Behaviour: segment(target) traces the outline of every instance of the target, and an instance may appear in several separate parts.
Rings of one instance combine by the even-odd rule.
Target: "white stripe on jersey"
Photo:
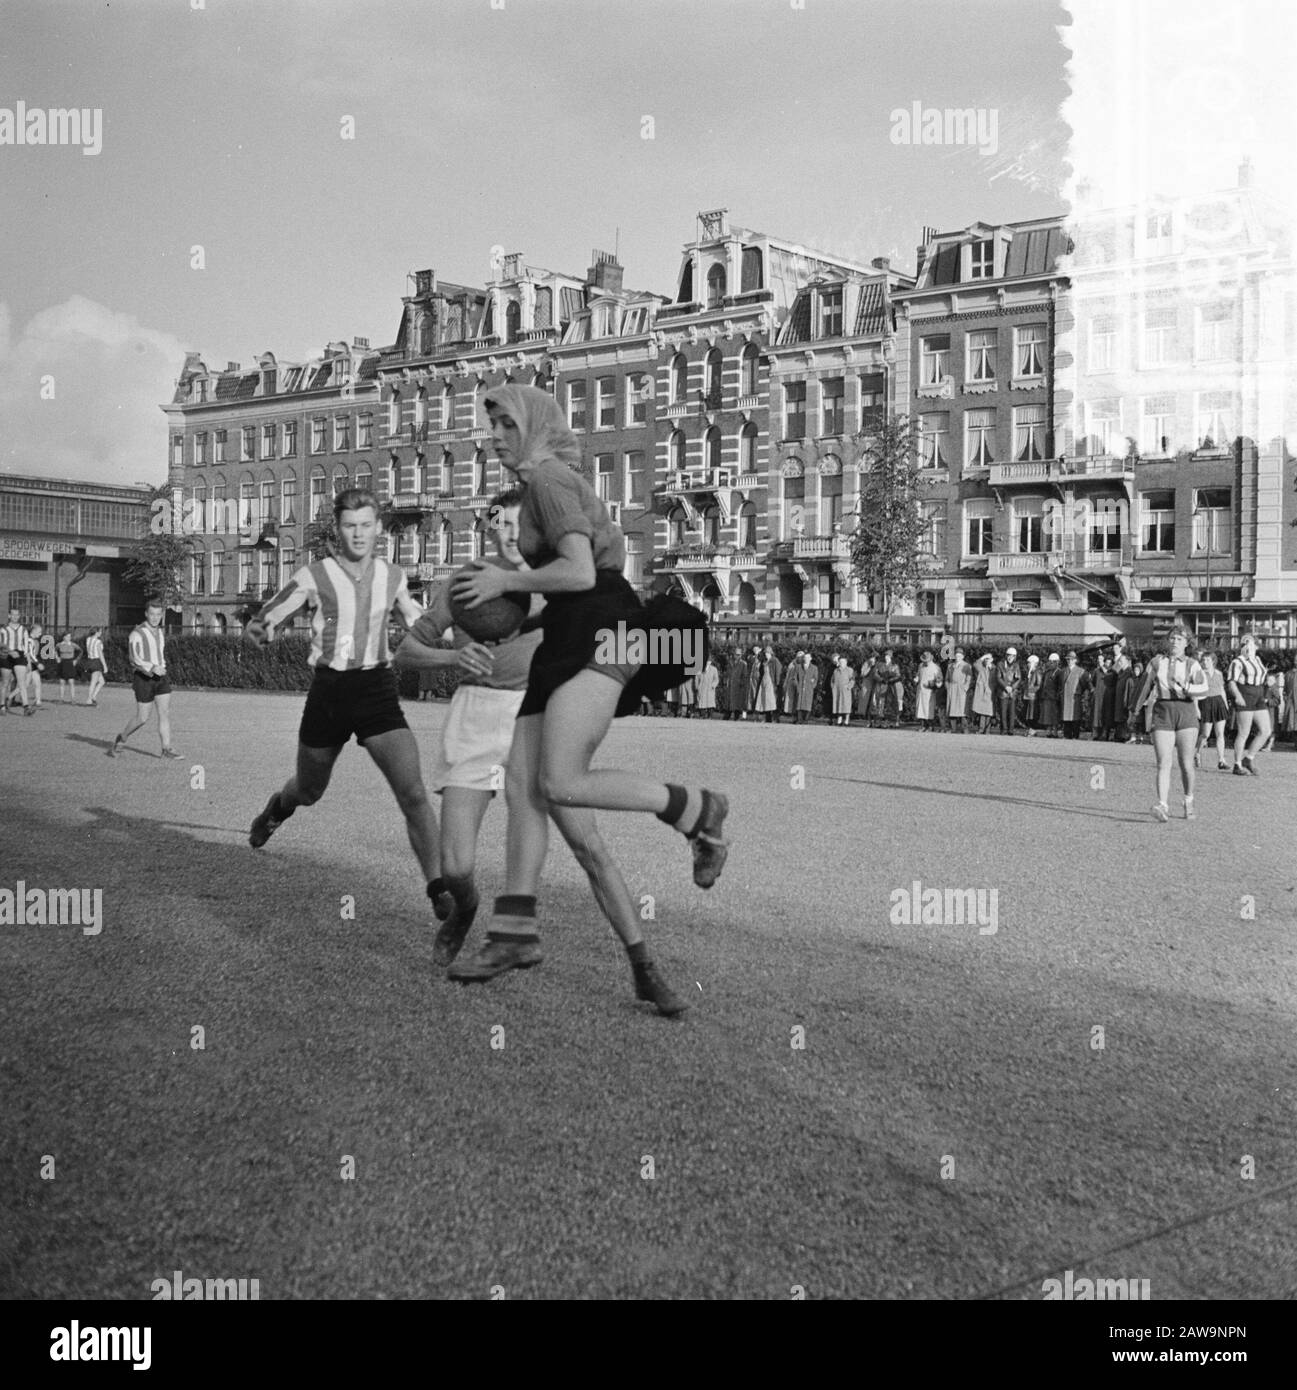
[[[8,653],[25,656],[27,652],[28,631],[22,624],[6,624],[0,631],[0,648]]]
[[[103,643],[101,638],[97,636],[89,636],[87,639],[85,653],[88,660],[101,660],[103,657]]]
[[[146,623],[141,623],[130,633],[129,644],[130,652],[133,663],[142,670],[153,668],[160,672],[165,671],[164,647],[164,636],[161,628],[153,629]]]
[[[1239,656],[1232,659],[1229,667],[1228,680],[1236,684],[1261,685],[1265,683],[1267,671],[1264,664],[1258,657],[1244,658]]]

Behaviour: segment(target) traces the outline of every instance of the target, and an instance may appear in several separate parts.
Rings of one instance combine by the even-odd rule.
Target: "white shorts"
[[[491,792],[503,790],[503,780],[517,715],[526,691],[501,690],[477,685],[460,685],[453,695],[441,741],[431,769],[431,790],[441,792],[448,786]]]

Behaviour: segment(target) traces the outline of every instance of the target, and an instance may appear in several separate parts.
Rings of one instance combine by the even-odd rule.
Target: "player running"
[[[402,568],[374,555],[378,526],[378,503],[371,491],[353,488],[340,493],[333,506],[339,543],[329,557],[300,567],[247,628],[247,636],[262,643],[272,639],[276,628],[305,604],[312,610],[310,666],[315,670],[300,726],[296,771],[252,822],[248,843],[258,849],[300,807],[314,805],[327,790],[336,760],[353,735],[382,771],[405,817],[408,837],[435,906],[449,912],[439,882],[438,825],[420,773],[417,745],[401,709],[397,681],[389,659],[388,622],[394,608],[408,628],[423,612],[409,593]]]
[[[128,739],[148,722],[153,708],[157,709],[162,759],[177,759],[181,755],[171,747],[171,731],[169,717],[169,703],[172,687],[166,670],[165,651],[165,635],[162,628],[165,607],[159,598],[150,598],[146,604],[145,620],[132,630],[128,644],[136,705],[135,713],[109,749],[109,756],[116,758]]]
[[[21,622],[19,609],[11,608],[8,614],[8,622],[0,631],[0,714],[8,715],[11,686],[16,683],[18,696],[25,715],[34,714],[28,698],[29,656],[29,632]]]
[[[455,667],[461,674],[443,730],[431,786],[442,795],[441,846],[443,880],[455,906],[436,934],[433,961],[449,966],[459,953],[480,905],[474,875],[477,841],[482,820],[507,764],[516,718],[526,690],[533,655],[541,642],[540,632],[519,633],[489,646],[473,641],[451,618],[449,581],[435,588],[428,608],[396,651],[395,665],[416,670]],[[638,996],[654,1003],[661,1015],[677,1015],[688,1006],[671,990],[647,956],[635,907],[601,837],[593,810],[550,804],[550,815],[590,880],[596,899],[629,953],[638,946],[643,965],[633,967]],[[517,545],[522,491],[512,487],[493,499],[490,514],[497,555],[518,569],[526,567]],[[432,646],[450,628],[454,640],[453,650]],[[533,614],[542,604],[533,595]]]

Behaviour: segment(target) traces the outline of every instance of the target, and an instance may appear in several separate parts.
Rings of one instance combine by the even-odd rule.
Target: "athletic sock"
[[[429,900],[435,903],[438,898],[449,891],[445,880],[440,875],[428,881],[426,888],[426,893]]]
[[[532,895],[500,895],[494,901],[494,910],[490,926],[487,933],[488,940],[496,940],[514,944],[539,941],[539,936],[536,918],[536,898]]]
[[[626,947],[627,956],[633,967],[637,972],[649,963],[649,958],[646,943],[642,940]]]
[[[657,813],[657,818],[666,824],[674,827],[686,809],[688,798],[688,793],[685,787],[675,784],[666,784],[668,795],[667,805],[662,811]]]
[[[451,894],[458,909],[463,912],[476,908],[480,900],[472,875],[452,876],[434,881],[443,885],[442,890]],[[532,913],[534,917],[534,898]]]
[[[680,791],[683,795],[683,799],[678,801],[674,799],[659,817],[688,838],[692,838],[697,832],[698,826],[707,807],[707,793],[703,791],[673,787],[668,785],[669,792]],[[678,806],[678,810],[674,818],[668,819],[670,812]]]

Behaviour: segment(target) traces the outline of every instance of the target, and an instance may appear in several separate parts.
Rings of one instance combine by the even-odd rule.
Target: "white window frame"
[[[1014,329],[1014,376],[1020,380],[1044,378],[1047,346],[1047,329],[1045,324],[1029,324]]]
[[[1015,462],[1040,462],[1046,458],[1047,426],[1046,408],[1042,403],[1013,407],[1013,442],[1012,455]],[[1030,412],[1033,418],[1027,418]]]
[[[964,421],[964,467],[969,468],[988,467],[996,462],[995,447],[996,414],[994,408],[977,408],[965,412]],[[986,421],[976,417],[990,417]]]
[[[996,382],[998,335],[994,329],[970,330],[966,335],[966,381],[970,383],[983,384]],[[989,339],[989,342],[975,342],[974,339]]]
[[[989,500],[984,502],[980,501],[973,503],[964,503],[964,522],[962,542],[964,556],[977,557],[993,554],[994,546],[994,526],[993,505]],[[973,523],[977,524],[976,535],[979,543],[975,549],[973,545],[974,534]]]
[[[994,241],[989,237],[969,243],[969,280],[982,280],[994,278]]]
[[[611,430],[616,428],[616,378],[611,376],[596,377],[595,430]],[[612,417],[605,421],[605,411]]]
[[[588,400],[585,380],[573,380],[568,383],[567,398],[567,420],[569,428],[574,432],[585,432],[586,428]],[[580,414],[581,424],[577,423],[577,405],[580,405]]]
[[[940,385],[942,381],[950,377],[950,333],[929,335],[920,338],[920,385],[928,387]],[[946,346],[941,349],[929,349],[929,343],[945,338]]]
[[[949,411],[919,413],[919,430],[921,467],[934,469],[944,469],[949,467]],[[940,428],[930,428],[927,422],[937,420],[943,422]]]

